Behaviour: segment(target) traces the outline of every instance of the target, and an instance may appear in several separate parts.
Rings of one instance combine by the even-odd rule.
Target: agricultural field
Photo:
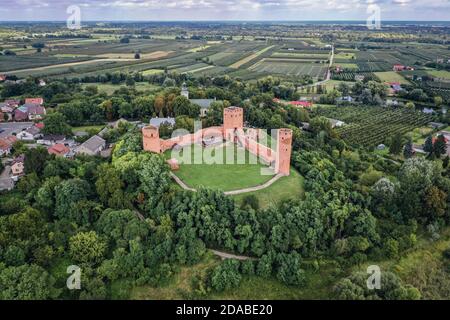
[[[264,59],[249,68],[250,72],[251,71],[261,72],[271,74],[282,74],[286,75],[293,76],[309,75],[316,79],[324,78],[328,69],[326,64],[321,64],[307,63],[301,62],[297,62],[293,59],[289,60],[285,59]]]
[[[441,70],[429,70],[431,71],[427,71],[427,74],[437,78],[443,79],[450,80],[450,73],[449,71]]]
[[[398,109],[375,107],[365,108],[354,106],[325,106],[314,109],[314,114],[330,118],[340,120],[346,123],[344,126],[337,129],[339,135],[350,144],[366,147],[376,146],[382,143],[386,143],[386,139],[397,134],[405,134],[412,131],[417,128],[423,127],[431,121],[431,116],[425,114],[417,111],[410,111],[398,108]]]
[[[374,74],[383,82],[398,82],[401,84],[410,84],[410,82],[403,77],[400,73],[392,71],[388,71],[386,72],[375,72]]]

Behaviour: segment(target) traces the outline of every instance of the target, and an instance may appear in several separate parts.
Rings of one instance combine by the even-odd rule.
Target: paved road
[[[0,123],[0,131],[4,130],[4,131],[0,133],[0,138],[3,138],[11,135],[14,133],[18,133],[24,129],[26,129],[32,126],[34,122],[6,122],[4,123]]]

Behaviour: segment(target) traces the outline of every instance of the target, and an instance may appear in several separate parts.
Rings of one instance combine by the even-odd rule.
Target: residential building
[[[33,141],[34,139],[34,135],[30,133],[25,130],[24,130],[20,132],[15,136],[20,140],[25,141]]]
[[[37,142],[39,144],[44,145],[51,146],[58,143],[64,143],[65,141],[65,136],[63,135],[45,135],[41,137],[43,138],[38,139]]]
[[[82,154],[94,156],[99,155],[101,151],[105,149],[106,145],[106,141],[98,135],[95,135],[89,139],[75,149],[75,153],[78,154]]]
[[[150,125],[158,128],[162,125],[160,124],[167,124],[171,126],[174,126],[176,122],[175,123],[175,118],[170,118],[171,117],[167,118],[152,118],[150,121]]]
[[[13,161],[11,164],[11,171],[13,176],[20,176],[24,174],[24,162],[25,158],[24,155],[22,155],[13,160]]]
[[[42,105],[44,102],[43,98],[39,97],[34,97],[36,98],[26,98],[25,100],[25,104],[35,104]]]
[[[71,151],[70,148],[61,143],[58,143],[48,148],[48,153],[57,156],[64,157],[68,157]]]

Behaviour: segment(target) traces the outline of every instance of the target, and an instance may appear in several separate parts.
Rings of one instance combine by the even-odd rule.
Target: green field
[[[387,71],[389,72],[375,72],[375,75],[383,82],[398,82],[402,84],[409,84],[409,81],[405,79],[402,75],[396,72],[392,71]]]
[[[433,70],[431,71],[427,71],[428,74],[438,78],[446,79],[450,79],[450,73],[449,71],[441,70]]]
[[[284,201],[291,199],[299,199],[303,196],[304,192],[304,179],[295,169],[291,168],[290,176],[282,178],[268,188],[254,192],[233,196],[233,197],[239,205],[245,197],[249,195],[254,195],[258,198],[260,207],[265,208],[271,205],[276,205]]]
[[[235,155],[235,159],[237,159],[238,150],[245,154],[246,164],[181,164],[180,169],[174,173],[190,187],[195,188],[206,187],[228,191],[236,190],[260,185],[270,180],[274,176],[266,175],[261,175],[261,169],[268,167],[262,164],[250,164],[249,161],[256,162],[256,157],[245,150],[232,146],[228,146],[223,148],[203,149],[197,145],[193,145],[193,147],[188,147],[175,156],[181,162],[184,152],[191,152],[191,158],[194,163],[194,152],[199,153],[201,157],[204,150],[204,155],[210,154],[220,160],[225,159],[226,153],[231,154],[234,149]],[[171,151],[167,151],[166,157],[171,157]]]

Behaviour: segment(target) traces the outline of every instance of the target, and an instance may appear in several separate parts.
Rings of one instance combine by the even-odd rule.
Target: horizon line
[[[364,22],[367,20],[347,19],[317,19],[295,20],[288,19],[284,20],[280,19],[264,19],[260,20],[256,19],[228,19],[222,20],[216,19],[212,20],[204,19],[197,19],[187,20],[183,19],[169,20],[148,20],[136,19],[126,20],[122,19],[100,20],[93,19],[95,20],[83,20],[86,22]],[[58,22],[65,23],[67,20],[0,20],[0,23],[7,22],[27,22],[31,23],[36,22]],[[388,19],[381,21],[390,22],[450,22],[450,18],[449,20],[405,20]]]

